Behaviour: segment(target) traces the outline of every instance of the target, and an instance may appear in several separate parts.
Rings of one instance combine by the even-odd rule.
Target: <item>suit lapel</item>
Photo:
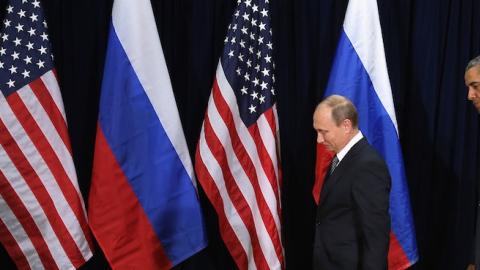
[[[321,191],[320,197],[320,201],[319,206],[323,203],[328,196],[333,187],[341,178],[344,174],[346,170],[351,167],[350,164],[354,161],[356,156],[367,143],[366,139],[363,138],[355,144],[348,152],[345,156],[340,162],[331,175],[327,175],[324,181],[324,186]]]

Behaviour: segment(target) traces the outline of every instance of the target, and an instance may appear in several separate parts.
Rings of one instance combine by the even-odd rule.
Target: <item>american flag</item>
[[[62,99],[55,73],[45,18],[39,0],[13,0],[8,3],[0,34],[0,240],[19,269],[76,269],[92,256],[89,232],[84,204],[79,189],[71,151]]]
[[[220,60],[197,148],[195,166],[199,181],[216,210],[219,218],[221,234],[224,241],[239,269],[284,269],[284,255],[281,236],[280,170],[277,155],[278,124],[275,101],[276,97],[273,54],[272,34],[269,5],[269,0],[239,0],[224,42],[224,50]]]

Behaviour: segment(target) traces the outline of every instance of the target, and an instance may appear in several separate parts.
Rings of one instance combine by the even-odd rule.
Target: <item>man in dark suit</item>
[[[477,57],[469,61],[465,70],[465,84],[468,89],[467,99],[470,100],[480,114],[480,56]],[[472,264],[468,266],[467,270],[480,269],[480,201],[477,204],[477,218],[475,236],[474,241],[472,247],[472,252],[473,256],[471,261],[475,263],[475,266]],[[480,190],[477,190],[477,197],[480,197]]]
[[[390,229],[389,198],[391,181],[387,166],[381,157],[368,143],[358,128],[358,117],[356,109],[352,102],[344,97],[336,95],[328,97],[317,106],[313,119],[313,125],[317,133],[317,141],[336,153],[325,179],[316,216],[316,226],[313,255],[313,270],[362,270],[387,269],[387,260]]]

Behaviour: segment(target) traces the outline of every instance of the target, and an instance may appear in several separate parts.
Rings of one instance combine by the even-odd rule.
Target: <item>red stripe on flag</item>
[[[217,109],[228,129],[232,143],[232,147],[244,171],[247,175],[254,190],[255,196],[261,216],[270,238],[274,245],[277,256],[280,262],[283,262],[283,257],[280,236],[279,232],[275,223],[273,215],[269,208],[259,184],[259,180],[257,177],[257,172],[253,163],[240,139],[236,129],[232,113],[222,95],[217,82],[215,81],[213,86],[212,95]],[[261,138],[252,138],[254,141],[257,148],[261,142]],[[278,207],[278,197],[276,201],[277,202],[276,206]],[[257,157],[261,160],[262,156]],[[267,173],[264,166],[263,170]],[[255,155],[259,153],[251,153]],[[228,167],[228,163],[224,165]],[[268,159],[270,160],[267,152]],[[276,196],[278,194],[274,192]],[[227,159],[225,155],[225,160]]]
[[[279,143],[278,144],[277,130],[276,113],[273,111],[277,109],[275,105],[269,109],[264,112],[263,115],[267,121],[273,135],[273,138],[275,138],[275,143],[278,147]],[[277,188],[274,190],[277,197],[279,197],[281,197],[280,191],[282,190],[282,170],[280,166],[277,166],[277,171],[278,169],[275,185]],[[281,201],[277,198],[278,206],[278,216],[280,217],[282,216],[282,212]],[[279,164],[280,156],[279,148],[275,147],[275,154],[277,157],[277,164]],[[273,172],[274,177],[275,176],[275,172]],[[283,260],[281,264],[284,264]],[[273,160],[272,162],[272,167],[273,165]],[[275,167],[271,168],[275,169]]]
[[[399,242],[397,238],[393,232],[391,232],[390,235],[390,243],[388,255],[388,262],[389,266],[388,269],[391,270],[402,270],[407,268],[411,266],[413,264],[409,260]]]
[[[267,110],[263,114],[269,125],[274,138],[275,138],[275,143],[277,144],[279,138],[278,137],[277,130],[276,113],[274,113],[274,109],[276,112],[276,104],[269,109]],[[282,173],[281,166],[278,166],[277,179],[276,186],[279,187],[275,190],[279,195],[277,196],[280,196],[280,192],[282,189]],[[277,164],[279,164],[280,156],[279,148],[278,144],[275,150],[276,155],[277,159]],[[281,206],[281,201],[278,201],[278,214],[281,218],[282,215]]]
[[[18,269],[29,269],[30,267],[28,262],[25,256],[22,252],[16,241],[13,237],[10,232],[0,218],[0,242],[4,247],[11,258],[12,258]]]
[[[26,158],[14,139],[11,135],[2,121],[0,121],[0,138],[5,150],[15,166],[28,185],[31,191],[34,193],[46,216],[68,257],[73,264],[78,267],[85,262],[84,258],[73,239],[56,209],[50,194],[48,192],[37,174]],[[15,93],[8,98],[17,94]]]
[[[58,268],[46,243],[42,235],[30,213],[28,211],[18,195],[6,178],[4,174],[0,170],[0,193],[9,207],[28,236],[43,265],[47,269],[58,269]],[[0,235],[1,240],[5,248],[17,265],[19,269],[28,269],[31,267],[22,268],[18,265],[26,262],[26,258],[15,240],[3,223],[1,231],[5,230],[6,232],[1,232]],[[3,132],[0,127],[0,131]]]
[[[273,111],[273,109],[276,107],[274,106],[264,112],[263,114],[269,124],[271,131],[275,138],[277,137],[277,128],[275,118],[276,117]]]
[[[208,114],[204,121],[204,126],[206,141],[209,148],[216,160],[222,170],[222,173],[228,194],[232,201],[248,231],[252,242],[252,246],[254,257],[256,264],[259,269],[269,269],[268,265],[260,246],[259,240],[256,231],[252,211],[236,182],[229,167],[227,155],[223,146],[211,126]]]
[[[144,269],[170,269],[172,266],[150,222],[111,150],[100,126],[98,124],[95,149],[94,164],[89,200],[89,218],[90,226],[113,269],[134,269],[140,267]]]
[[[35,95],[39,101],[41,105],[48,115],[57,132],[61,138],[64,144],[72,155],[72,152],[68,134],[67,127],[66,123],[63,117],[61,112],[54,101],[50,93],[41,79],[42,78],[38,78],[30,83],[29,85]]]
[[[197,146],[195,168],[199,179],[206,194],[216,211],[219,219],[219,227],[221,236],[237,265],[241,269],[248,269],[248,257],[244,250],[228,219],[225,214],[225,205],[219,190],[212,177],[209,173],[201,157],[199,148]]]
[[[10,95],[7,101],[11,107],[14,113],[30,139],[44,160],[47,166],[50,170],[71,209],[80,225],[91,250],[93,249],[87,220],[84,214],[80,197],[75,187],[65,171],[61,162],[51,145],[46,138],[42,131],[24,103],[19,96],[18,92]],[[83,256],[76,245],[76,249],[83,259]],[[83,264],[86,260],[82,259],[79,263]],[[78,256],[75,252],[75,257]]]

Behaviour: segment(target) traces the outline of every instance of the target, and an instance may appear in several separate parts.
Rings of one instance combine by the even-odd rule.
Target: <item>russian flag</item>
[[[392,179],[392,188],[390,196],[391,236],[389,255],[389,269],[404,269],[415,263],[418,259],[418,255],[415,237],[415,233],[410,204],[401,148],[400,145],[395,111],[387,68],[377,4],[375,0],[350,0],[346,12],[345,19],[329,81],[325,96],[336,94],[342,95],[352,100],[359,112],[359,123],[361,131],[383,157],[387,163]],[[321,158],[332,156],[318,148],[320,150],[317,154],[317,169],[322,169]],[[317,171],[317,175],[322,173]]]
[[[207,243],[203,219],[196,190],[196,186],[191,162],[170,81],[151,5],[149,0],[114,0],[112,18],[103,78],[94,161],[93,175],[89,199],[89,220],[91,228],[106,257],[113,269],[169,269],[205,247]]]

